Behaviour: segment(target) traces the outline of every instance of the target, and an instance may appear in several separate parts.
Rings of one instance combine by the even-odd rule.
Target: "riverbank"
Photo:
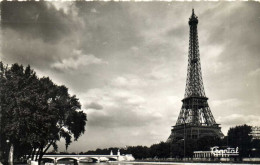
[[[260,162],[231,162],[168,162],[170,161],[161,162],[157,161],[159,162],[141,161],[124,161],[122,162],[114,162],[116,164],[120,163],[121,164],[131,164],[135,165],[133,164],[143,165],[141,164],[147,165],[156,164],[160,164],[164,165],[162,164],[178,165],[202,165],[200,164],[207,165],[217,165],[222,164],[229,165],[233,165],[237,164],[242,165],[259,165],[260,163]],[[109,164],[113,164],[113,162],[109,162],[111,163]]]
[[[209,164],[211,165],[218,164],[223,164],[227,165],[232,164],[232,165],[237,164],[241,165],[245,164],[251,164],[249,165],[257,164],[259,165],[260,163],[260,158],[242,158],[241,160],[237,160],[230,158],[223,158],[209,159],[203,158],[199,159],[197,158],[193,158],[179,159],[170,158],[168,159],[149,159],[144,160],[126,161],[120,162],[118,163],[129,164],[142,164],[140,165],[147,164],[165,164],[188,165],[192,165],[196,164],[201,165],[201,164],[205,165]],[[110,163],[112,163],[111,161]]]

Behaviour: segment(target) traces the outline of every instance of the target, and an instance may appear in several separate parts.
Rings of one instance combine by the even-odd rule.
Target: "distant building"
[[[248,135],[250,135],[254,138],[252,139],[260,139],[260,127],[256,126],[251,128],[253,129],[252,130],[250,134]]]
[[[215,158],[213,157],[221,158],[225,158],[237,156],[239,155],[238,148],[239,147],[233,148],[223,148],[219,149],[221,148],[217,146],[213,147],[212,146],[210,151],[194,151],[193,153],[193,157],[196,158]]]

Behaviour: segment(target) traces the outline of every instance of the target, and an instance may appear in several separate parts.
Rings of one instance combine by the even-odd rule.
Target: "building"
[[[209,151],[194,151],[193,153],[193,157],[196,158],[215,158],[213,157],[221,158],[225,158],[234,157],[239,155],[238,148],[239,147],[233,148],[224,148],[220,149],[220,147],[216,146],[215,147],[211,147],[211,150]]]
[[[256,127],[252,127],[252,130],[250,134],[248,135],[251,135],[253,139],[259,139],[260,141],[260,127],[254,126]]]

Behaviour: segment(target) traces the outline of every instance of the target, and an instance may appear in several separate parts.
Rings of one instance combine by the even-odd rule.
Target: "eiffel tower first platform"
[[[197,27],[198,23],[198,17],[194,14],[194,10],[193,8],[191,17],[189,19],[190,32],[189,41],[188,66],[187,75],[185,94],[184,99],[181,101],[183,102],[180,113],[175,126],[174,125],[171,131],[171,134],[168,139],[167,142],[177,141],[181,139],[197,139],[206,136],[220,137],[220,138],[224,136],[221,131],[221,127],[216,122],[212,114],[209,106],[207,101],[208,99],[205,94],[202,77],[200,61],[199,47]]]

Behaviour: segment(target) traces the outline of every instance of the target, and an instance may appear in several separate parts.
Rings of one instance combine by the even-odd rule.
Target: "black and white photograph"
[[[211,164],[227,163],[240,164],[260,164],[260,3],[256,1],[111,1],[9,1],[2,0],[0,4],[1,21],[0,30],[0,165],[107,165],[194,164],[206,163]]]

